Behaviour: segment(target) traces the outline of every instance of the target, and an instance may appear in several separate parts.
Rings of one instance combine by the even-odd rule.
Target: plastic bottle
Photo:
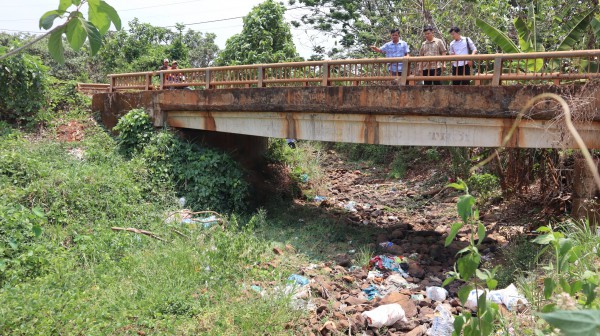
[[[370,327],[380,328],[384,326],[390,326],[396,323],[397,321],[408,322],[403,309],[399,304],[395,303],[396,304],[389,304],[380,306],[370,311],[364,312],[362,314],[363,317],[365,317]]]

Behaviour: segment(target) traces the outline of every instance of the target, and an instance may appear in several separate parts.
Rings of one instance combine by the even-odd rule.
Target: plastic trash
[[[446,298],[448,294],[447,290],[441,287],[433,286],[429,286],[431,287],[426,287],[426,294],[428,298],[434,301],[444,301]]]
[[[178,201],[180,206],[183,207],[185,206],[186,201],[185,197],[180,197]]]
[[[382,278],[383,276],[383,275],[380,271],[374,270],[376,271],[369,271],[367,276],[367,280],[372,280],[376,278]]]
[[[473,289],[469,294],[469,295],[464,305],[465,307],[470,309],[472,310],[476,310],[477,308],[477,302],[479,297],[485,293],[489,297],[487,289],[483,290],[484,289],[476,289],[478,290]]]
[[[394,244],[391,242],[388,241],[384,242],[378,244],[383,248],[388,248],[393,246]]]
[[[300,175],[300,178],[301,182],[306,183],[309,181],[309,177],[308,174],[304,174]]]
[[[303,286],[307,285],[309,282],[309,280],[305,277],[297,274],[293,274],[288,277],[288,281],[291,282],[295,283],[296,285]]]
[[[262,288],[259,286],[255,285],[251,285],[250,288],[256,292],[260,294],[262,294]]]
[[[384,296],[380,294],[378,289],[376,286],[372,285],[370,285],[370,286],[362,290],[366,294],[369,301],[375,298],[376,297],[382,297]]]
[[[500,304],[504,304],[509,311],[519,310],[519,307],[523,307],[527,305],[528,301],[524,297],[518,293],[517,287],[511,284],[504,289],[498,290],[494,290],[490,291],[487,298],[495,303]]]
[[[443,304],[439,304],[436,308],[431,328],[427,330],[426,335],[433,336],[451,336],[454,330],[454,318],[447,307]]]
[[[315,196],[314,199],[315,202],[321,202],[327,199],[326,197],[322,196]]]
[[[395,303],[396,304],[389,304],[380,306],[370,311],[364,312],[362,314],[363,317],[365,317],[370,327],[380,328],[384,326],[390,326],[394,324],[399,321],[406,323],[408,321],[406,317],[403,308],[399,304]]]
[[[343,207],[347,210],[351,212],[357,212],[357,209],[355,207],[356,203],[354,201],[350,201]]]
[[[410,300],[417,301],[423,301],[425,297],[424,296],[423,294],[412,294],[410,298],[412,299]]]

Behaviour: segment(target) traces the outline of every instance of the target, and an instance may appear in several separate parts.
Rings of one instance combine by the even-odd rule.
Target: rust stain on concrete
[[[216,124],[215,120],[212,115],[211,112],[206,112],[204,118],[204,130],[215,131],[217,130]]]
[[[363,123],[363,128],[362,128],[364,136],[364,141],[369,144],[379,144],[380,139],[379,138],[379,125],[376,119],[376,115],[367,115]]]
[[[297,125],[295,117],[293,113],[292,113],[287,112],[285,117],[286,119],[286,137],[292,139],[297,139]]]

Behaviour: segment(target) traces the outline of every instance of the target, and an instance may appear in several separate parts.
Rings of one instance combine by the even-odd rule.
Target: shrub
[[[37,115],[44,105],[46,100],[47,82],[47,70],[37,58],[23,53],[20,53],[14,56],[0,60],[0,96],[0,111],[1,119],[9,122],[26,123],[31,123],[37,121]]]
[[[148,116],[140,109],[134,109],[120,119],[116,129],[119,133],[118,137],[121,150],[127,155],[132,156],[143,161],[155,186],[166,184],[173,184],[180,195],[185,197],[187,206],[198,210],[209,209],[228,212],[245,210],[248,193],[248,184],[244,181],[242,169],[230,156],[215,150],[200,147],[184,141],[167,131],[155,132]]]
[[[500,186],[499,179],[497,176],[487,173],[482,174],[474,174],[469,177],[467,181],[468,185],[473,189],[483,202],[484,202],[490,198],[495,194],[500,192]]]

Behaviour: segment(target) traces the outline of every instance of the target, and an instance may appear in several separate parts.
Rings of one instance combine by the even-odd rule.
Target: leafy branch
[[[66,22],[52,29],[45,34],[35,39],[20,47],[0,56],[0,60],[14,55],[31,46],[45,37],[50,36],[48,43],[49,50],[52,57],[61,64],[64,64],[63,33],[66,37],[67,41],[72,48],[77,51],[82,47],[87,39],[89,42],[91,55],[95,55],[102,45],[102,37],[108,30],[112,23],[117,30],[121,30],[121,21],[119,16],[115,9],[103,0],[60,0],[58,9],[49,11],[42,15],[39,21],[39,27],[47,30],[53,27],[55,19],[61,19],[66,18]],[[88,21],[84,16],[81,10],[84,4],[88,5]],[[67,10],[72,6],[76,6],[72,11]]]

